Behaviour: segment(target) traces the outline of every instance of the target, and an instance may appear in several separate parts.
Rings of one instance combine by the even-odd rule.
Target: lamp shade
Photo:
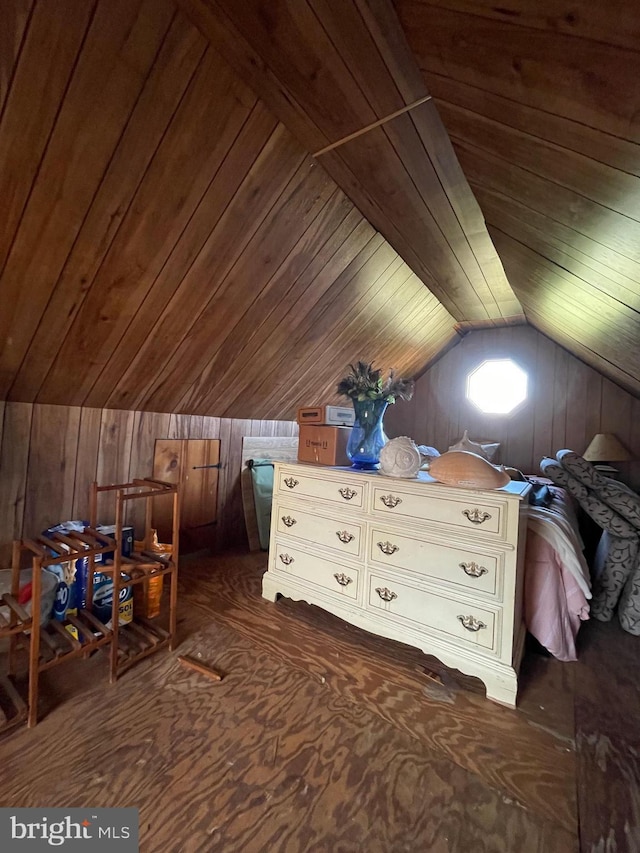
[[[584,459],[590,462],[608,462],[627,461],[631,459],[631,455],[620,441],[615,434],[606,433],[608,434],[596,434],[590,443],[583,455]]]

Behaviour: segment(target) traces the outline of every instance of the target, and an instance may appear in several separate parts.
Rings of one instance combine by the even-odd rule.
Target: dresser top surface
[[[485,495],[506,496],[521,499],[527,495],[531,487],[531,483],[519,481],[511,481],[503,487],[498,489],[472,489],[444,484],[436,480],[426,472],[420,471],[416,478],[398,478],[385,475],[378,471],[361,471],[348,466],[328,466],[293,461],[275,463],[278,467],[295,468],[301,471],[307,471],[316,475],[323,473],[345,475],[365,478],[377,485],[383,484],[391,489],[394,485],[400,487],[406,485],[414,486],[418,483],[437,488],[458,493],[477,493]]]

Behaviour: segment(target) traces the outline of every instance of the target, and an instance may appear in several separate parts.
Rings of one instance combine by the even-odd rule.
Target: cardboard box
[[[340,426],[350,426],[354,424],[355,420],[355,411],[351,405],[339,406],[326,406],[305,407],[298,409],[297,416],[297,420],[298,424],[320,424]]]
[[[160,615],[163,589],[163,575],[158,577],[150,577],[133,587],[133,594],[134,608],[136,615],[151,619]],[[145,574],[149,573],[144,568]]]
[[[350,462],[346,454],[346,449],[351,431],[351,427],[306,424],[300,426],[299,432],[298,455],[298,461],[334,466],[349,466]]]

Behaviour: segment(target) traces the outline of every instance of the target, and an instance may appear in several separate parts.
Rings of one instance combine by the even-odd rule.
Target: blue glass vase
[[[354,399],[355,421],[347,445],[347,456],[351,460],[353,468],[364,470],[375,470],[379,468],[380,462],[380,451],[388,440],[383,431],[383,417],[388,405],[387,401],[381,399],[360,401]]]

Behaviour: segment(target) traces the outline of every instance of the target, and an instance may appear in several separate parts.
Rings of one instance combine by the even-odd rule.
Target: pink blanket
[[[550,487],[555,498],[549,509],[528,507],[528,524],[524,600],[525,620],[528,630],[553,656],[564,661],[577,660],[575,642],[581,621],[589,618],[590,581],[588,568],[583,556],[575,512],[565,491],[557,487]]]

